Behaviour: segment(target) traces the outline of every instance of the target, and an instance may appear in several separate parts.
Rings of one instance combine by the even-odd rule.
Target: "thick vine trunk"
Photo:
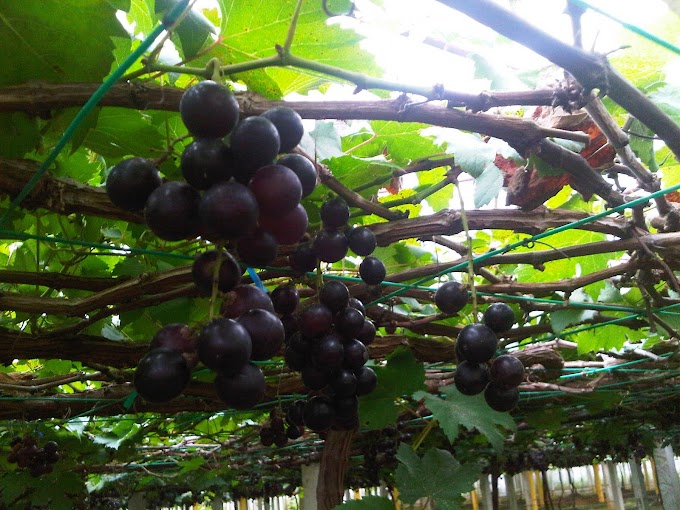
[[[318,510],[330,510],[342,503],[345,486],[345,477],[348,466],[351,446],[356,430],[338,431],[330,430],[327,435],[322,455],[317,490],[317,498]]]

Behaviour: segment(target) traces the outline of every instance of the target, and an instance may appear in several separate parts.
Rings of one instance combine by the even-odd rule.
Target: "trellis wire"
[[[680,55],[680,47],[676,46],[669,42],[633,24],[626,22],[615,16],[599,8],[594,6],[583,0],[569,0],[570,3],[574,4],[597,13],[619,24],[625,28],[675,53]]]
[[[559,233],[570,230],[595,221],[626,209],[636,207],[644,204],[655,198],[659,197],[680,189],[680,183],[647,195],[596,214],[587,217],[535,235],[488,252],[473,258],[473,263],[480,262],[499,254],[506,253],[520,247]],[[419,285],[429,280],[467,267],[469,262],[467,260],[456,265],[424,278],[418,280],[412,285]],[[379,298],[365,306],[372,306],[399,295],[409,289],[405,288],[393,292]]]
[[[75,133],[80,125],[99,102],[106,93],[124,74],[150,47],[163,31],[171,28],[177,21],[182,13],[188,6],[190,0],[179,0],[162,20],[140,44],[111,74],[93,94],[85,104],[78,112],[57,143],[28,182],[10,204],[0,220],[0,227],[4,226],[13,211],[33,189],[55,160]]]

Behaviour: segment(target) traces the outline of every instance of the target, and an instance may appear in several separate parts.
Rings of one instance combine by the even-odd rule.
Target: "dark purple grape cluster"
[[[268,421],[261,427],[259,435],[261,444],[266,447],[274,445],[281,447],[286,446],[289,440],[294,440],[300,438],[304,432],[304,425],[302,420],[302,416],[305,400],[297,400],[287,407],[281,408],[276,408],[271,411]]]
[[[293,404],[303,407],[286,415],[290,425],[303,426],[317,432],[323,431],[331,427],[350,428],[356,426],[358,418],[358,396],[370,393],[377,384],[376,373],[370,368],[364,366],[369,357],[367,347],[375,338],[376,330],[373,322],[366,318],[363,304],[358,300],[350,297],[347,287],[342,282],[330,280],[319,290],[319,301],[306,306],[295,315],[295,321],[286,320],[290,325],[285,344],[285,361],[290,369],[301,372],[303,382],[310,392],[304,404]],[[275,307],[290,314],[294,312],[297,301],[288,296],[292,293],[287,287],[281,287],[273,292]]]
[[[372,432],[369,437],[366,445],[362,445],[363,459],[363,468],[366,472],[369,479],[370,484],[376,486],[380,484],[379,474],[380,468],[385,465],[393,465],[396,460],[396,454],[400,443],[410,443],[413,439],[413,435],[408,432],[402,432],[395,427],[386,427],[386,428]]]
[[[163,181],[153,163],[142,158],[128,158],[112,168],[106,181],[106,191],[112,202],[122,208],[133,211],[144,209],[146,224],[161,240],[176,241],[200,236],[211,241],[231,241],[241,261],[251,266],[266,266],[275,260],[279,244],[295,244],[304,235],[308,224],[307,213],[299,201],[313,191],[317,181],[316,169],[312,162],[298,154],[286,154],[276,161],[277,155],[290,151],[298,144],[304,133],[301,117],[289,107],[272,108],[261,115],[239,120],[239,106],[232,92],[216,82],[206,80],[189,88],[180,100],[180,114],[185,125],[194,138],[184,150],[181,159],[181,168],[185,181]],[[229,145],[223,140],[230,134]]]
[[[486,310],[483,317],[483,324],[470,324],[464,327],[459,334],[456,344],[456,353],[458,364],[455,374],[455,386],[464,395],[475,395],[483,392],[487,404],[493,409],[500,412],[510,411],[517,405],[519,398],[518,388],[524,377],[524,367],[519,359],[510,355],[502,355],[494,358],[498,345],[498,334],[504,333],[512,327],[515,321],[513,310],[505,303],[495,303]]]
[[[323,229],[317,233],[311,244],[300,245],[290,257],[290,264],[292,268],[300,272],[306,272],[314,270],[318,261],[330,263],[341,261],[351,249],[355,254],[365,257],[360,265],[359,272],[360,276],[364,282],[370,285],[378,285],[385,279],[386,269],[382,261],[375,257],[371,256],[377,245],[377,240],[371,229],[365,226],[349,228],[347,224],[350,214],[349,207],[343,199],[338,197],[327,200],[321,205],[320,214],[323,225]]]
[[[60,459],[60,455],[58,445],[55,441],[48,441],[40,448],[32,435],[28,434],[23,437],[17,436],[13,437],[10,443],[11,450],[7,458],[8,462],[17,464],[19,468],[28,469],[31,476],[36,477],[53,472],[53,465]]]

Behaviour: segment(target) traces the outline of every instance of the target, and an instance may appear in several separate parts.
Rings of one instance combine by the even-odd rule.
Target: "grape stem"
[[[472,248],[472,239],[469,232],[469,225],[464,203],[463,195],[456,177],[453,177],[458,194],[460,205],[461,220],[466,237],[468,266],[468,276],[472,301],[473,311],[473,322],[478,323],[478,306],[476,288],[474,280],[475,274],[473,258],[474,260],[474,254]]]
[[[282,55],[289,54],[291,45],[292,45],[297,25],[297,24],[303,1],[305,0],[298,0],[295,9],[288,31],[285,43],[279,50]]]

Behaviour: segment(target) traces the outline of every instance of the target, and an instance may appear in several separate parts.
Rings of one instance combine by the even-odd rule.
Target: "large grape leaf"
[[[460,508],[463,501],[461,494],[471,491],[474,483],[479,477],[481,473],[480,466],[471,463],[461,464],[448,451],[432,448],[426,451],[421,459],[410,446],[402,442],[397,453],[397,458],[400,462],[395,474],[395,479],[400,495],[400,500],[413,505],[419,498],[430,498],[434,501],[436,508],[443,510],[454,510]]]
[[[175,42],[178,42],[184,59],[191,59],[201,50],[208,40],[210,35],[217,32],[216,28],[201,12],[195,5],[183,21],[175,28],[174,33],[176,36]],[[155,0],[155,9],[157,13],[165,14],[177,4],[180,0]]]
[[[506,435],[505,430],[515,430],[516,425],[509,413],[502,413],[492,410],[486,403],[482,395],[466,396],[457,391],[454,384],[439,389],[444,398],[421,391],[413,395],[414,399],[423,400],[426,406],[430,410],[449,440],[453,442],[457,437],[461,426],[469,430],[476,429],[487,438],[496,451],[500,450]]]
[[[563,332],[561,336],[568,338],[571,341],[575,341],[578,345],[578,352],[583,353],[614,350],[622,348],[626,341],[636,342],[648,336],[648,332],[635,330],[613,324],[590,330],[582,331],[572,335],[567,334],[570,332]]]
[[[424,385],[424,366],[417,361],[410,349],[399,348],[387,357],[387,364],[384,368],[377,366],[373,368],[377,374],[378,382],[376,389],[371,393],[360,398],[359,415],[362,427],[371,429],[382,428],[395,422],[398,416],[399,410],[395,402],[398,399],[422,389]]]
[[[238,2],[234,0],[218,0],[223,14],[220,35],[220,42],[210,56],[219,58],[223,64],[233,64],[276,55],[275,46],[284,44],[296,3],[296,0],[259,0],[252,2]],[[305,2],[300,13],[292,50],[295,55],[311,59],[319,63],[336,66],[349,70],[375,74],[378,69],[372,56],[359,48],[360,37],[352,31],[346,30],[335,24],[330,26],[319,2]],[[238,76],[251,90],[271,98],[277,98],[292,92],[305,92],[323,83],[314,73],[291,69],[269,68],[264,70],[251,71]]]
[[[113,58],[114,45],[111,36],[123,37],[127,35],[115,16],[118,9],[126,11],[130,8],[130,0],[42,0],[38,1],[5,1],[0,4],[0,60],[3,64],[3,71],[0,77],[0,86],[21,83],[31,80],[54,82],[98,82],[109,72]]]

